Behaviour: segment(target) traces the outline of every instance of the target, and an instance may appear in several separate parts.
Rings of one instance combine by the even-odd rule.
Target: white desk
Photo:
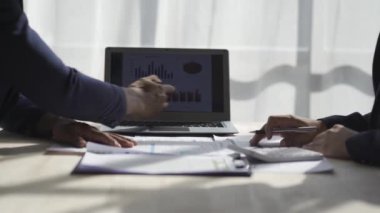
[[[160,213],[213,212],[217,213],[264,212],[272,213],[315,212],[353,212],[357,213],[380,212],[380,169],[361,165],[351,162],[336,160],[331,160],[335,170],[335,174],[316,174],[310,175],[296,174],[256,173],[249,177],[208,177],[174,176],[111,175],[71,175],[71,171],[80,159],[80,156],[66,155],[44,155],[44,149],[49,146],[49,141],[43,141],[0,132],[0,212],[4,213],[13,212],[99,212]]]

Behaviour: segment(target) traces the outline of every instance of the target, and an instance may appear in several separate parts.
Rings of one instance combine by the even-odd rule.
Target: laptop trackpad
[[[165,126],[158,126],[156,127],[151,127],[150,126],[149,131],[190,131],[189,128],[190,127],[181,127]]]

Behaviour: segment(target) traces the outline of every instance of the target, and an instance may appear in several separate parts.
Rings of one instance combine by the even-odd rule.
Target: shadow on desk
[[[0,144],[2,145],[0,148],[0,155],[13,155],[24,154],[40,152],[44,152],[45,150],[49,145],[49,141],[47,140],[38,139],[21,135],[9,132],[3,130],[1,131],[0,132]],[[11,146],[6,146],[6,144],[11,144]]]

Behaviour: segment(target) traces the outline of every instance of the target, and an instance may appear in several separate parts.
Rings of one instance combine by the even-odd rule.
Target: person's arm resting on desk
[[[6,130],[30,136],[52,139],[59,142],[78,147],[83,147],[86,145],[86,141],[92,141],[115,146],[130,147],[136,143],[131,140],[112,133],[105,133],[85,123],[78,122],[74,120],[61,117],[45,112],[34,105],[21,95],[16,103],[10,107],[1,119],[0,125]]]

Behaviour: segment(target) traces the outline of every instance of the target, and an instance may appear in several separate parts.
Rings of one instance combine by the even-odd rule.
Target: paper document
[[[190,136],[192,137],[186,136],[134,136],[132,139],[138,142],[156,142],[154,143],[163,142],[172,142],[170,143],[176,142],[174,143],[180,142],[178,143],[191,142],[214,142],[214,138],[212,137]]]
[[[102,154],[87,152],[73,172],[73,173],[78,174],[103,173],[112,174],[165,174],[198,175],[230,175],[249,176],[251,173],[250,165],[246,160],[240,159],[235,159],[230,156],[213,156],[191,155],[159,155],[137,154]]]
[[[87,143],[87,151],[73,172],[76,174],[100,173],[115,174],[167,174],[200,175],[229,175],[249,176],[251,172],[250,164],[245,158],[241,158],[240,155],[232,154],[235,152],[227,148],[231,141],[214,142],[213,138],[199,137],[171,137],[167,140],[163,137],[144,137],[134,137],[138,144],[130,148],[124,148],[116,147],[90,142]]]
[[[214,141],[219,141],[219,142],[227,140],[231,140],[235,142],[234,143],[240,146],[250,146],[250,140],[252,139],[253,135],[254,134],[237,134],[239,135],[229,136],[214,136]],[[260,141],[258,145],[262,147],[279,147],[282,139],[282,137],[277,135],[272,135],[274,136],[270,139],[265,138],[265,137],[261,140]]]
[[[175,143],[169,142],[139,142],[136,146],[129,148],[124,148],[116,147],[90,142],[87,143],[87,150],[88,152],[108,154],[116,153],[120,154],[124,153],[137,154],[150,154],[173,155],[224,155],[233,153],[233,151],[227,148],[229,141],[222,142],[200,143],[177,142]]]

